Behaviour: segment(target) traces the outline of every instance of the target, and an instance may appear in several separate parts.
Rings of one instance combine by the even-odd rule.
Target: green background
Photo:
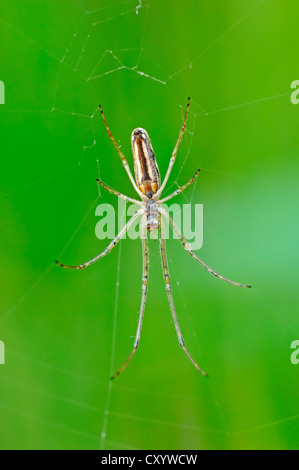
[[[5,83],[6,103],[0,106],[1,197],[0,340],[5,342],[6,364],[0,366],[0,447],[6,449],[298,449],[298,367],[290,362],[291,342],[299,338],[298,312],[297,205],[299,107],[290,103],[290,83],[298,78],[298,2],[294,0],[186,0],[144,0],[136,11],[138,1],[102,0],[26,1],[15,0],[2,4],[0,16],[0,79]],[[166,170],[189,94],[192,98],[188,125],[166,193],[187,181],[199,166],[202,170],[194,188],[190,188],[174,202],[204,204],[204,246],[198,253],[207,263],[231,279],[253,285],[252,290],[240,289],[211,276],[185,253],[177,240],[167,243],[175,302],[185,341],[193,356],[211,376],[208,381],[196,371],[178,345],[164,286],[157,242],[150,241],[150,286],[140,347],[130,365],[116,381],[109,382],[110,373],[120,367],[131,350],[136,328],[141,292],[141,241],[124,240],[110,255],[85,271],[64,271],[52,263],[58,258],[67,263],[81,263],[99,253],[108,243],[95,238],[95,206],[101,202],[117,205],[116,198],[102,190],[100,200],[95,180],[100,175],[104,182],[131,196],[135,195],[117,154],[106,133],[97,108],[101,101],[111,128],[131,164],[130,133],[137,125],[148,129],[162,175]]]

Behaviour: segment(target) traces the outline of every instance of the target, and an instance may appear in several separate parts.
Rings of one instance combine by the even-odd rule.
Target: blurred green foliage
[[[167,244],[175,301],[186,344],[197,361],[212,377],[207,381],[194,368],[179,347],[166,297],[157,242],[150,241],[150,286],[140,347],[127,370],[112,385],[104,447],[108,449],[298,449],[298,367],[290,363],[290,343],[298,338],[297,237],[298,137],[299,107],[290,103],[290,83],[299,77],[297,54],[298,2],[289,0],[283,2],[250,0],[142,1],[136,15],[137,0],[121,3],[115,0],[27,1],[14,0],[2,5],[0,23],[0,79],[5,83],[6,103],[0,106],[1,199],[1,260],[0,339],[5,342],[6,364],[0,366],[1,449],[98,449],[107,402],[110,367],[117,370],[130,353],[137,323],[141,289],[141,241],[124,240],[110,255],[85,271],[63,271],[52,263],[58,257],[66,263],[80,263],[98,254],[107,244],[95,238],[95,206],[102,201],[117,205],[116,198],[102,190],[100,200],[95,180],[100,175],[107,184],[131,196],[135,196],[118,156],[107,135],[96,106],[101,102],[111,129],[131,164],[130,133],[138,125],[148,130],[163,176],[180,128],[187,97],[191,96],[190,120],[166,194],[189,179],[200,166],[199,181],[175,202],[204,203],[204,244],[198,255],[226,277],[254,285],[252,290],[239,289],[212,277],[188,256],[176,240]]]

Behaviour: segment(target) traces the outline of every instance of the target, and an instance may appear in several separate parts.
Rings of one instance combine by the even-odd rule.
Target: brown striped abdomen
[[[141,192],[150,198],[157,192],[160,187],[160,174],[151,143],[147,132],[141,128],[136,128],[132,133],[131,140],[134,163],[134,168],[136,183]]]

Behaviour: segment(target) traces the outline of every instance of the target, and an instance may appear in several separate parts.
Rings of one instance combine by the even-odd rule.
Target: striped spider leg
[[[173,230],[184,247],[189,254],[206,269],[212,274],[216,277],[217,277],[227,282],[237,286],[240,287],[246,288],[250,288],[251,286],[238,283],[229,279],[224,277],[211,268],[204,262],[199,258],[197,256],[192,250],[191,246],[190,245],[183,236],[174,222],[165,209],[161,207],[159,207],[159,211],[168,221]]]
[[[166,202],[179,194],[195,181],[200,171],[199,169],[190,180],[167,197],[160,199],[162,193],[168,180],[175,162],[178,149],[185,131],[190,103],[190,98],[188,98],[187,107],[183,123],[175,146],[171,156],[165,178],[161,185],[160,174],[148,133],[142,128],[137,128],[132,132],[131,141],[134,164],[134,178],[124,155],[117,144],[109,128],[101,106],[100,110],[108,134],[121,159],[124,167],[134,188],[141,200],[137,200],[127,196],[111,188],[101,181],[97,180],[102,187],[109,192],[127,201],[141,206],[102,253],[86,263],[76,266],[65,265],[56,261],[62,267],[74,269],[83,269],[105,256],[115,247],[137,218],[142,217],[140,226],[141,232],[143,260],[142,295],[137,330],[133,348],[127,360],[111,378],[115,378],[124,370],[131,360],[139,345],[147,295],[148,281],[148,245],[147,234],[150,233],[154,239],[158,239],[158,231],[161,230],[160,237],[160,247],[164,278],[169,303],[179,343],[193,365],[205,376],[208,376],[193,359],[185,345],[179,325],[171,289],[170,278],[166,250],[164,217],[170,225],[189,254],[212,274],[232,284],[242,287],[250,287],[230,280],[217,273],[197,257],[162,205]]]
[[[148,286],[148,265],[149,261],[148,256],[148,243],[146,229],[146,214],[143,214],[141,221],[142,243],[143,265],[142,290],[141,306],[140,307],[138,325],[132,352],[130,354],[126,362],[122,366],[111,378],[112,379],[116,378],[125,368],[131,360],[137,349],[139,345],[144,314],[146,301]]]
[[[196,368],[196,369],[200,371],[203,376],[209,377],[199,366],[194,360],[187,349],[184,342],[178,320],[177,316],[174,302],[171,288],[170,277],[167,258],[165,238],[165,230],[163,218],[161,215],[163,213],[159,210],[160,214],[159,214],[161,233],[160,241],[160,245],[162,264],[166,290],[175,327],[179,343],[182,348],[192,363]]]
[[[91,265],[111,252],[114,247],[115,247],[125,234],[131,226],[136,219],[142,214],[143,210],[144,209],[139,209],[131,218],[118,234],[110,243],[103,252],[98,255],[94,258],[82,264],[78,265],[69,265],[63,264],[60,262],[56,260],[56,262],[60,267],[72,269],[76,269],[78,270],[83,269]]]
[[[113,144],[117,151],[122,161],[124,167],[135,190],[139,196],[140,196],[141,200],[146,201],[147,199],[145,196],[137,186],[135,181],[133,177],[129,166],[125,157],[123,153],[117,144],[113,135],[109,128],[104,114],[101,105],[99,105],[99,107],[106,129],[108,134],[113,143]]]

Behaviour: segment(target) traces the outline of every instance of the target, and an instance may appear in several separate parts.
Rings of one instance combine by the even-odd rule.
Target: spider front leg
[[[186,109],[184,121],[177,141],[172,154],[167,172],[163,182],[160,188],[154,196],[154,201],[158,200],[164,189],[168,180],[174,164],[178,150],[180,144],[184,133],[186,128],[187,119],[189,110],[190,102],[190,97],[188,97],[187,107]]]
[[[120,149],[116,142],[114,137],[108,125],[101,105],[99,105],[99,107],[106,129],[108,134],[113,143],[114,147],[115,147],[122,161],[124,167],[135,190],[142,200],[146,199],[143,193],[139,190],[133,177],[129,166],[127,161],[123,153]]]
[[[227,282],[240,287],[247,288],[251,288],[251,286],[238,283],[230,280],[222,276],[215,271],[206,264],[199,258],[196,255],[192,250],[189,244],[180,232],[178,228],[175,224],[174,222],[167,212],[167,211],[160,207],[159,210],[166,218],[169,222],[173,230],[176,234],[184,247],[193,258],[198,262],[213,275]]]
[[[131,360],[137,349],[139,344],[141,333],[142,326],[144,315],[146,301],[148,285],[148,245],[146,229],[146,218],[144,215],[141,220],[142,241],[143,259],[143,267],[142,290],[142,296],[139,317],[138,325],[133,349],[130,355],[127,360],[123,365],[110,379],[114,379],[124,370]]]
[[[209,377],[199,366],[194,360],[185,346],[184,342],[178,321],[171,288],[169,271],[166,250],[165,235],[164,222],[162,217],[160,214],[160,220],[161,234],[160,243],[161,255],[163,270],[164,277],[166,288],[168,298],[175,327],[179,343],[182,348],[192,363],[196,368],[196,369],[200,371],[203,376]]]
[[[55,262],[60,266],[64,268],[75,269],[83,269],[89,266],[105,256],[112,251],[112,250],[118,243],[132,224],[138,217],[143,211],[143,209],[141,209],[135,213],[115,238],[106,248],[103,252],[91,260],[86,262],[86,263],[76,266],[67,265],[63,264],[56,260]]]

